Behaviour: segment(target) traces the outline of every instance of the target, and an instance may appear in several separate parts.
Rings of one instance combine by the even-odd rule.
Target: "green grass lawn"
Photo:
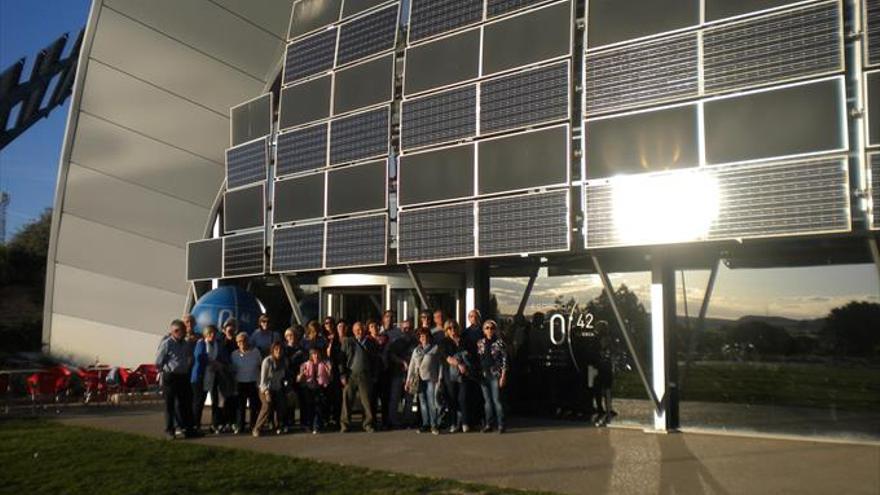
[[[346,494],[415,494],[432,493],[455,494],[502,494],[526,492],[461,483],[448,480],[417,477],[276,455],[195,444],[184,441],[165,441],[128,434],[102,431],[39,420],[1,420],[0,425],[0,492],[19,495],[42,494],[166,494],[187,495],[196,493],[232,494],[311,493]]]

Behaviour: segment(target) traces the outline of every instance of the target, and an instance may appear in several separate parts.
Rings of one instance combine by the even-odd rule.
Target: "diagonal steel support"
[[[291,307],[293,316],[297,324],[302,325],[304,324],[304,319],[299,304],[299,302],[296,296],[293,284],[288,276],[280,273],[279,278],[289,303]]]
[[[662,404],[648,380],[641,362],[641,360],[633,344],[631,336],[617,305],[613,287],[607,274],[602,268],[598,258],[594,255],[591,256],[594,267],[602,282],[607,295],[615,317],[631,356],[632,356],[635,366],[643,385],[649,397],[658,411],[662,410]]]
[[[529,299],[540,270],[540,266],[535,266],[534,270],[529,279],[524,291],[516,313],[517,316],[523,316],[524,314],[525,308]]]
[[[428,303],[421,281],[413,269],[411,265],[407,264],[406,269],[415,290],[418,297],[423,310],[430,310]]]
[[[696,349],[697,341],[696,336],[703,332],[705,325],[705,321],[708,309],[714,289],[716,280],[720,265],[720,259],[717,259],[712,266],[696,324],[692,332],[689,333],[688,338],[684,372],[680,378],[679,386],[679,390],[684,390],[685,382],[689,372]]]

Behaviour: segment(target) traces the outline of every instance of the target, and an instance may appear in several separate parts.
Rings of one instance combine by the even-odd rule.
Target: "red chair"
[[[65,367],[59,365],[30,375],[26,380],[27,391],[31,398],[32,404],[35,408],[38,398],[51,398],[54,404],[58,404],[66,395],[68,391],[72,372]],[[56,413],[61,411],[56,408]]]
[[[125,383],[126,388],[133,391],[142,392],[154,391],[158,389],[158,368],[152,364],[141,364],[133,371],[128,376]]]
[[[82,369],[80,372],[84,386],[83,402],[87,404],[95,402],[103,402],[107,400],[108,396],[108,387],[106,382],[106,378],[110,371],[109,367],[98,366]]]

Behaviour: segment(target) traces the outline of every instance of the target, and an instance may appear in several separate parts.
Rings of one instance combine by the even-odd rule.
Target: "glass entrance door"
[[[338,321],[343,320],[350,324],[356,321],[365,322],[370,319],[380,321],[384,307],[384,286],[367,286],[365,287],[328,288],[322,289],[322,310],[325,316],[329,315]]]

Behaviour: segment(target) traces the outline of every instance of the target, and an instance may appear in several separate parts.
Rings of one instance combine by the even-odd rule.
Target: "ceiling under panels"
[[[97,0],[92,4],[61,161],[47,277],[47,297],[43,340],[54,354],[82,361],[100,360],[127,366],[150,361],[160,335],[167,330],[168,321],[181,311],[187,288],[184,269],[186,240],[201,236],[223,177],[224,150],[229,146],[229,107],[263,93],[280,68],[291,5],[290,0]]]

